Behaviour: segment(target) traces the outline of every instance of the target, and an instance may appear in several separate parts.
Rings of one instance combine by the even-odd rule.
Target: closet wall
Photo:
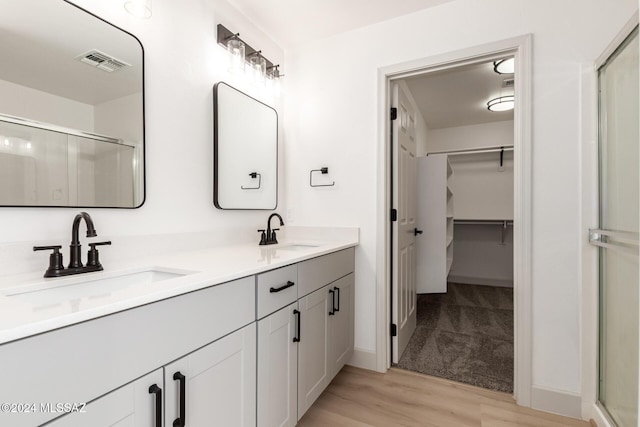
[[[513,151],[504,151],[502,168],[500,166],[500,152],[450,155],[449,160],[454,171],[452,188],[454,195],[454,249],[453,264],[448,278],[448,282],[500,286],[513,286],[513,189]],[[430,130],[427,142],[427,151],[433,151],[478,148],[490,146],[513,146],[513,120],[492,123]],[[505,229],[503,221],[508,221]]]

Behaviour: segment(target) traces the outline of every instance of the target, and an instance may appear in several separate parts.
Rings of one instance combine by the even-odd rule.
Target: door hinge
[[[397,209],[391,209],[390,216],[391,222],[393,222],[397,221]]]
[[[390,117],[392,121],[397,119],[397,109],[396,107],[392,107],[390,110]]]
[[[393,337],[397,336],[397,325],[392,323],[390,326],[391,326],[390,331],[391,336]]]

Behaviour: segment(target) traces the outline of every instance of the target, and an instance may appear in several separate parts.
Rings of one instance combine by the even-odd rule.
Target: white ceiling
[[[442,71],[424,74],[405,79],[408,86],[429,129],[462,126],[508,120],[513,120],[513,110],[504,112],[492,112],[487,109],[487,102],[491,99],[501,96],[510,95],[514,93],[512,88],[502,88],[503,79],[514,78],[513,74],[498,74],[494,72],[492,62],[470,65]]]
[[[273,40],[285,49],[299,46],[311,40],[326,37],[373,24],[442,4],[454,0],[403,0],[399,1],[381,0],[322,0],[318,1],[302,0],[227,0],[231,4],[246,16],[265,33],[271,36]]]
[[[3,10],[0,16],[0,56],[2,63],[0,70],[0,79],[92,105],[98,104],[142,91],[142,50],[140,44],[131,36],[63,1],[21,0],[3,3]],[[109,73],[79,62],[74,58],[92,49],[96,49],[132,65],[132,67]]]

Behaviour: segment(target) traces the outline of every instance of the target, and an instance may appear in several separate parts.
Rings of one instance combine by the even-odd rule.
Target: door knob
[[[416,236],[420,234],[423,234],[423,230],[420,230],[416,228],[414,228],[414,236]]]

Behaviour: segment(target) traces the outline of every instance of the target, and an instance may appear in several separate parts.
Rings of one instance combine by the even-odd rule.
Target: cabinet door
[[[329,286],[326,286],[299,300],[300,322],[300,340],[298,350],[298,418],[299,420],[327,386],[330,380],[330,373],[328,369],[329,334],[328,315],[330,308]]]
[[[175,420],[182,419],[182,425],[190,427],[212,427],[255,426],[256,420],[256,327],[253,323],[200,349],[164,367],[166,395],[165,407],[165,427],[173,427]]]
[[[354,338],[354,274],[349,275],[329,285],[329,289],[334,290],[333,297],[334,314],[329,316],[330,339],[329,342],[329,370],[331,374],[330,380],[336,375],[349,360],[353,354]]]
[[[151,393],[150,386],[157,385],[155,391],[161,390],[163,385],[163,373],[161,368],[106,395],[93,401],[82,408],[82,412],[72,412],[55,420],[47,425],[51,427],[158,427],[162,425],[162,420],[156,420],[157,399],[160,405],[160,414],[162,414],[162,394]]]
[[[295,426],[297,422],[297,357],[298,353],[297,344],[294,340],[298,334],[297,326],[300,314],[297,309],[298,305],[296,302],[272,314],[258,322],[258,372],[257,423],[258,427],[278,427]]]

